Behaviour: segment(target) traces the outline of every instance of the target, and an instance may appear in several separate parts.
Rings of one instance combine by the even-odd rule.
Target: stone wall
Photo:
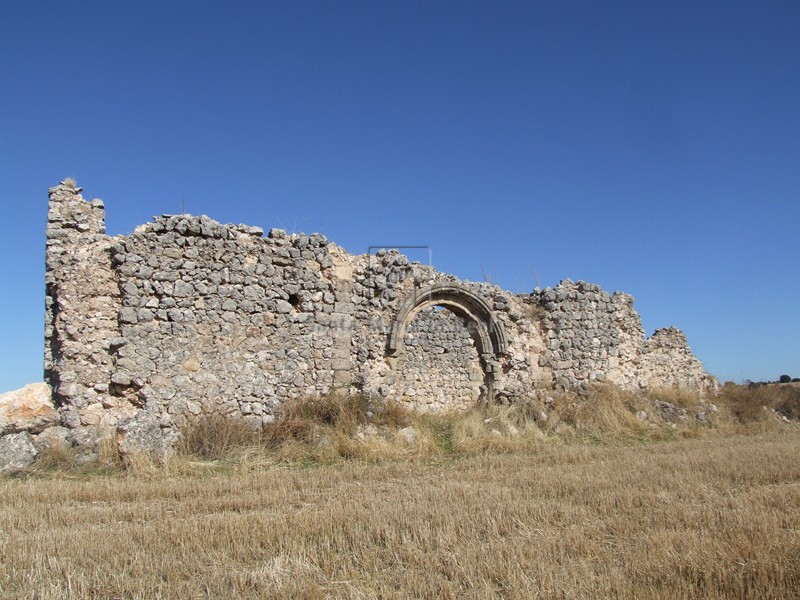
[[[137,408],[109,393],[113,361],[110,342],[119,335],[117,314],[120,306],[120,294],[116,272],[113,268],[110,253],[111,239],[105,236],[104,207],[100,200],[86,202],[80,194],[81,190],[69,180],[50,190],[46,251],[45,348],[44,372],[46,380],[51,386],[65,425],[77,431],[84,427],[102,426],[114,427],[120,420],[133,416]]]
[[[706,373],[689,348],[684,334],[675,328],[657,330],[650,339],[645,338],[640,319],[633,306],[634,297],[618,291],[611,295],[594,284],[565,280],[553,289],[548,288],[535,296],[545,309],[544,321],[547,340],[547,351],[541,362],[551,368],[556,385],[568,389],[578,388],[594,381],[609,381],[625,388],[680,387],[706,392],[716,387],[716,381]]]
[[[566,280],[553,289],[513,295],[493,285],[463,281],[386,249],[370,255],[351,255],[319,235],[291,235],[273,228],[265,238],[260,227],[221,224],[205,216],[164,215],[124,236],[106,237],[102,202],[86,202],[72,181],[51,189],[48,227],[45,371],[64,421],[78,439],[96,437],[101,430],[118,430],[121,446],[134,437],[168,447],[189,418],[212,413],[240,415],[257,428],[273,419],[279,404],[289,398],[340,391],[405,402],[421,410],[446,410],[484,401],[512,401],[545,387],[579,388],[593,381],[608,380],[626,388],[676,386],[702,390],[714,385],[677,330],[661,330],[647,341],[630,295],[609,294],[595,285]]]
[[[242,414],[255,425],[269,421],[279,399],[327,393],[332,389],[337,360],[347,363],[338,368],[350,369],[348,347],[346,356],[337,356],[329,327],[333,316],[343,305],[337,302],[327,239],[319,235],[289,237],[276,230],[266,239],[259,228],[223,226],[206,217],[164,216],[111,245],[112,263],[118,268],[122,307],[118,314],[120,338],[114,341],[115,369],[111,377],[113,393],[130,399],[158,415],[162,426],[183,425],[187,416],[213,412]]]
[[[400,374],[401,382],[399,397],[417,410],[445,410],[449,408],[465,408],[476,404],[485,390],[484,375],[479,356],[469,330],[469,323],[457,315],[446,310],[431,307],[420,312],[409,325],[405,341],[406,357]],[[442,382],[447,382],[447,386],[442,386]]]
[[[639,383],[640,387],[674,387],[688,389],[699,389],[705,391],[715,388],[716,383],[704,370],[701,363],[690,350],[684,333],[674,327],[657,329],[652,336],[643,342],[642,349],[642,366]]]

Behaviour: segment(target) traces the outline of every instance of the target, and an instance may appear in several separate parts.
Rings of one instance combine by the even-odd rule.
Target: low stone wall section
[[[661,387],[681,387],[705,393],[716,388],[716,382],[703,368],[688,346],[685,335],[675,328],[657,330],[651,338],[646,339],[631,295],[620,292],[609,294],[594,284],[564,280],[557,286],[534,295],[544,309],[544,323],[547,341],[547,350],[540,363],[552,368],[554,384],[565,389],[581,388],[595,381],[609,381],[627,389]]]

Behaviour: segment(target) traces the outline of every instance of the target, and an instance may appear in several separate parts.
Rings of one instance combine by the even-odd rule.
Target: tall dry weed
[[[622,438],[649,436],[653,429],[644,421],[635,415],[642,402],[632,393],[624,391],[612,384],[597,383],[590,386],[584,398],[576,399],[557,407],[561,420],[572,426],[580,433]]]
[[[478,408],[456,416],[453,423],[453,451],[462,454],[494,453],[499,454],[530,450],[539,446],[545,438],[545,434],[540,427],[542,420],[541,412],[529,411],[531,405],[513,405],[507,406],[499,406],[484,408]]]
[[[728,382],[720,390],[715,401],[728,407],[731,413],[738,422],[745,425],[772,420],[775,413],[795,421],[800,420],[800,387],[792,384],[761,384],[739,385]]]
[[[696,415],[701,403],[701,399],[697,391],[681,388],[655,388],[646,391],[646,397],[650,399],[668,403],[672,405],[686,409]]]
[[[255,446],[260,443],[260,433],[239,417],[216,414],[201,416],[191,420],[181,433],[179,449],[182,453],[191,455],[204,459],[212,460],[228,458],[235,452],[245,448]]]

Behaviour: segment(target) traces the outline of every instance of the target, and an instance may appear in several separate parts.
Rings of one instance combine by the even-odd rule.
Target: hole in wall
[[[288,301],[295,311],[299,310],[300,305],[301,303],[301,299],[299,295],[297,294],[291,294],[289,297]]]

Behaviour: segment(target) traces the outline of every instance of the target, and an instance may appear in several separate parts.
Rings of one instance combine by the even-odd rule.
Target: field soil
[[[228,464],[187,462],[180,467],[111,473],[104,475],[48,471],[0,480],[0,597],[7,599],[368,598],[800,598],[800,434],[793,428],[783,432],[620,443],[554,442],[525,452],[431,457],[371,463],[356,460],[304,466],[243,460]]]

